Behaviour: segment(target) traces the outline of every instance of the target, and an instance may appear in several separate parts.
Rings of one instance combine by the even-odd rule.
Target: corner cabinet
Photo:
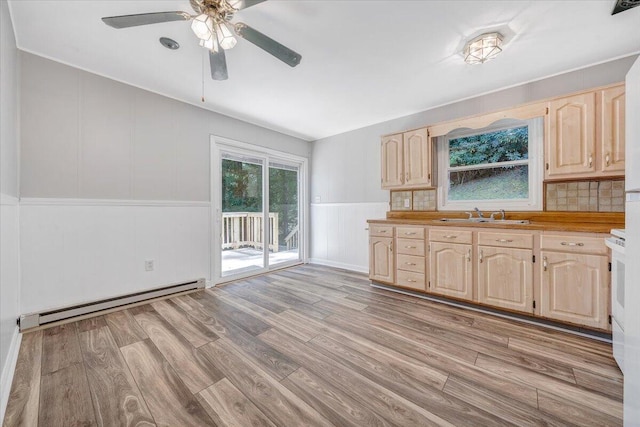
[[[541,280],[540,315],[547,318],[604,330],[611,329],[608,322],[610,289],[610,275],[608,267],[608,258],[603,236],[598,238],[581,235],[542,235],[541,240]]]
[[[369,232],[369,278],[374,281],[378,281],[390,284],[393,284],[395,279],[395,270],[393,243],[394,226],[388,226],[371,224]]]
[[[381,141],[381,185],[383,189],[428,187],[432,186],[432,147],[427,128],[383,137]]]
[[[625,91],[624,84],[603,89],[554,100],[549,103],[549,132],[545,149],[545,179],[616,176],[625,174]]]

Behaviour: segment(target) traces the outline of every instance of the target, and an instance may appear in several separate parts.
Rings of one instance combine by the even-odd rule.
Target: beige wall
[[[21,52],[21,197],[209,201],[210,159],[209,150],[211,134],[308,157],[312,146],[305,141],[234,119],[30,54]]]

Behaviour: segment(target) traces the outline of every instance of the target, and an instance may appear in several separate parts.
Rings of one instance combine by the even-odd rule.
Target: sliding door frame
[[[211,157],[210,168],[211,201],[210,220],[210,228],[211,280],[214,285],[232,281],[299,264],[308,262],[309,237],[308,162],[307,158],[283,152],[260,146],[237,141],[219,136],[210,135],[210,153]],[[298,212],[299,220],[302,230],[300,234],[299,249],[300,260],[283,263],[279,263],[274,266],[269,266],[268,233],[269,226],[263,227],[263,240],[265,249],[263,251],[264,261],[263,268],[236,274],[222,276],[221,266],[222,198],[222,152],[234,153],[264,159],[262,188],[263,194],[263,213],[269,209],[269,192],[268,181],[270,161],[295,164],[299,165],[298,180]]]

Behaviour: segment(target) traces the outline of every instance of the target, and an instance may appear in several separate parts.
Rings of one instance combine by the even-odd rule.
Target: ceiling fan
[[[159,12],[107,17],[102,18],[104,23],[117,29],[174,21],[192,21],[191,28],[199,40],[200,46],[209,50],[211,75],[214,80],[226,80],[228,76],[225,51],[234,47],[237,42],[234,34],[250,42],[292,67],[297,66],[301,60],[301,55],[242,22],[231,23],[235,12],[261,3],[267,0],[189,0],[196,14],[180,11]]]

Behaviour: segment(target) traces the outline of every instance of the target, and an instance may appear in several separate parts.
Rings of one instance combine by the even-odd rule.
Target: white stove
[[[625,281],[625,246],[626,234],[624,229],[611,229],[611,236],[605,239],[605,244],[611,249],[612,255],[611,278],[611,287],[612,293],[611,298],[612,336],[614,357],[621,370],[624,372],[624,315]]]

